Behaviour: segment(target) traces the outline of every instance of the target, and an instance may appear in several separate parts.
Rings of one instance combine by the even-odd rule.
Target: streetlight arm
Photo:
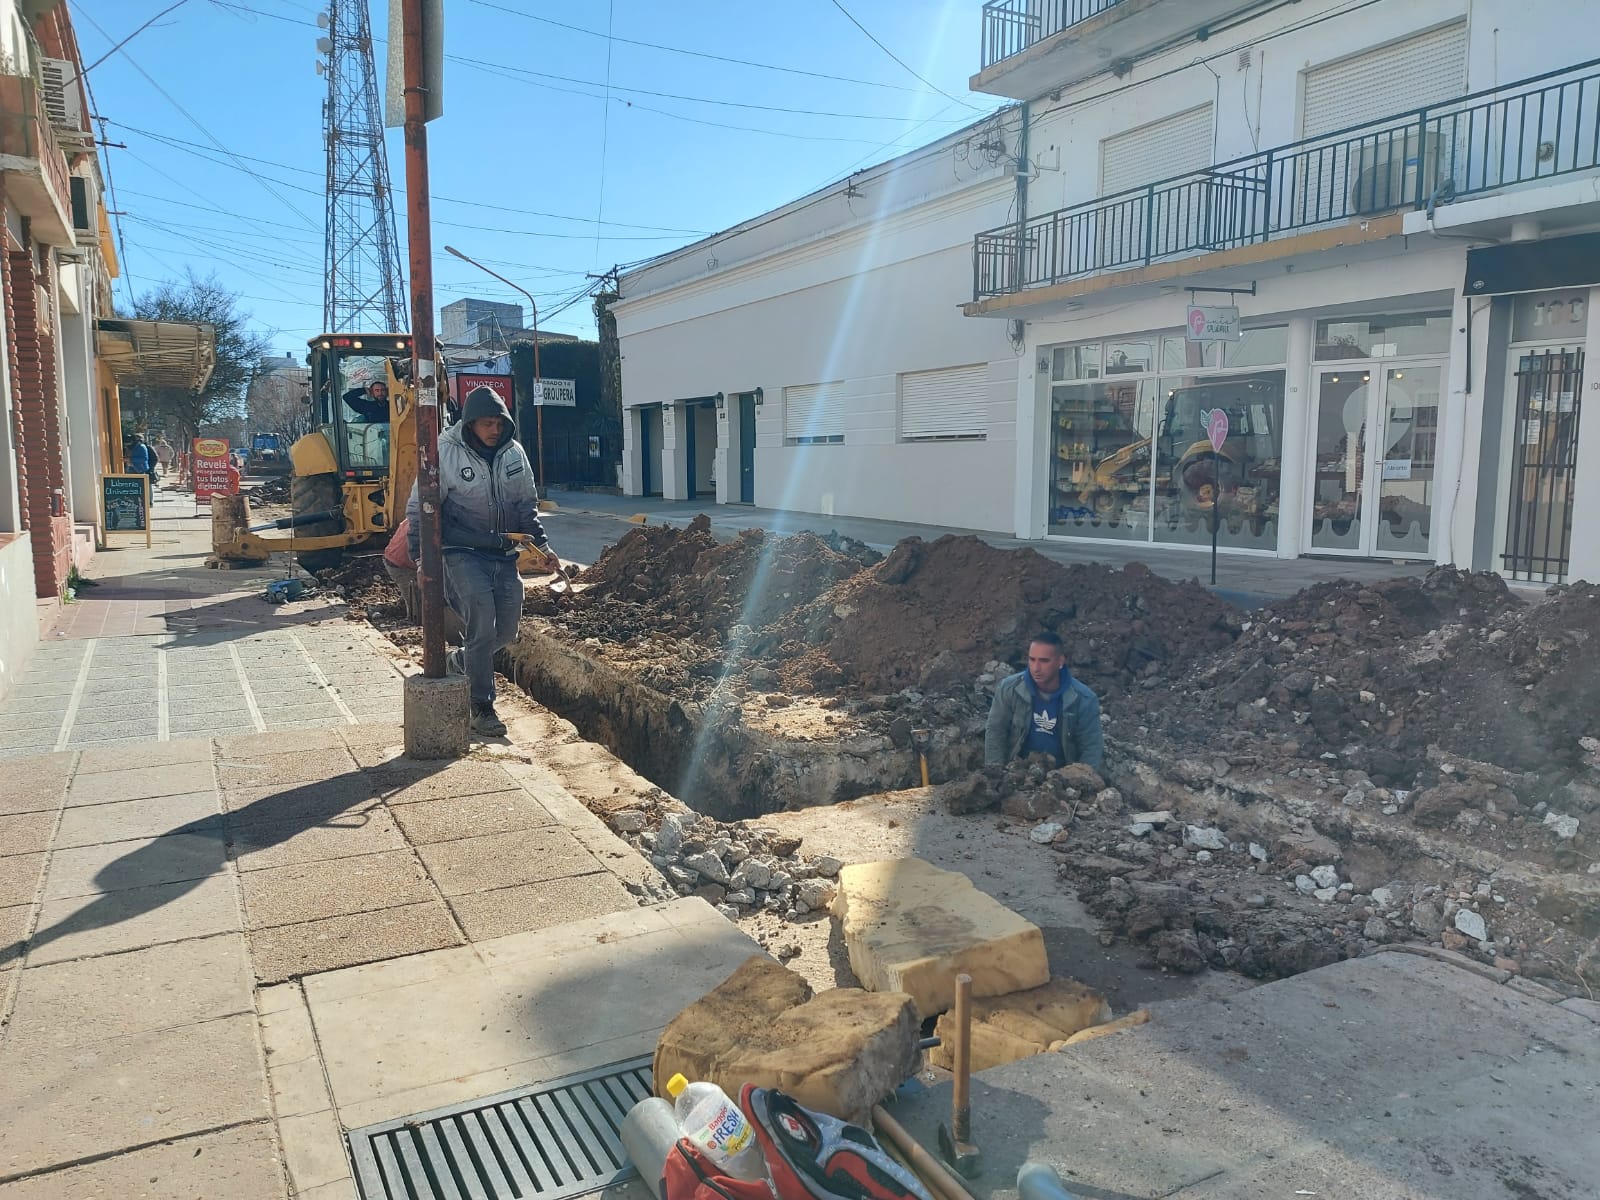
[[[445,250],[452,255],[476,267],[526,297],[531,308],[536,330],[538,310],[537,304],[532,295],[524,289],[503,276],[464,254],[454,247],[446,245]]]

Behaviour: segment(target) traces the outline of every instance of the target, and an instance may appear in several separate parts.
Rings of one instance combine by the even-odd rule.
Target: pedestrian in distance
[[[1051,755],[1056,767],[1082,762],[1098,771],[1103,770],[1103,736],[1099,701],[1093,690],[1071,675],[1062,639],[1055,632],[1043,631],[1032,638],[1028,648],[1027,669],[1004,678],[997,687],[987,721],[985,741],[985,763],[993,765],[1039,753]]]
[[[516,566],[520,545],[531,544],[549,557],[548,540],[538,513],[538,498],[529,457],[514,436],[514,422],[502,399],[488,387],[472,388],[463,406],[462,420],[439,435],[438,454],[445,597],[464,625],[463,649],[457,661],[469,679],[472,730],[486,737],[503,736],[507,729],[495,711],[494,655],[515,638],[522,610],[523,586]],[[409,555],[414,562],[421,562],[418,488],[414,485],[407,507]]]
[[[163,434],[155,444],[154,449],[162,476],[166,476],[170,470],[176,453],[172,445]]]
[[[158,487],[157,460],[156,455],[142,434],[135,432],[131,437],[128,458],[128,468],[131,473],[146,475],[149,479],[152,493]]]

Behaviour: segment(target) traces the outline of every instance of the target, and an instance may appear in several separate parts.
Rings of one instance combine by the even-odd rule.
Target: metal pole
[[[446,674],[443,628],[444,607],[438,447],[439,422],[432,292],[430,207],[423,71],[424,56],[422,0],[394,0],[402,5],[405,170],[411,279],[412,327],[417,415],[420,562],[418,571],[423,637],[423,673],[427,678],[442,679]]]
[[[536,431],[536,483],[542,495],[544,488],[542,421],[542,377],[540,368],[538,322],[538,305],[531,293],[448,244],[444,249],[452,255],[476,267],[524,296],[529,303],[532,321],[535,387]]]

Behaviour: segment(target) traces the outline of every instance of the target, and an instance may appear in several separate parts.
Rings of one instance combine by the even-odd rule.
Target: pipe
[[[324,512],[297,515],[278,519],[265,523],[248,527],[247,532],[256,533],[271,530],[289,529],[326,520],[335,520],[343,515],[343,509],[335,509]]]

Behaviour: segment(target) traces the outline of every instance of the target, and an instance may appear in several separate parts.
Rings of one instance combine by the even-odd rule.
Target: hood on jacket
[[[489,387],[481,385],[469,390],[463,406],[461,420],[465,423],[488,417],[498,417],[507,422],[512,436],[516,431],[515,421],[501,397]]]

